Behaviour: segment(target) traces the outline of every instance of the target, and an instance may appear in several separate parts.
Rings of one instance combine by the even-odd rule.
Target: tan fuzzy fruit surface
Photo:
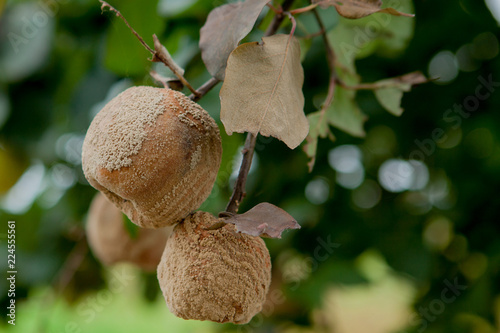
[[[110,101],[94,118],[88,130],[83,144],[82,163],[84,174],[91,185],[102,192],[134,222],[141,227],[156,228],[175,224],[201,205],[210,193],[216,178],[221,159],[222,149],[219,130],[215,122],[205,110],[181,93],[170,89],[139,86],[128,89]]]
[[[204,212],[196,212],[177,225],[167,243],[157,272],[160,285],[169,310],[177,316],[185,319],[208,320],[221,323],[228,322],[243,324],[249,322],[253,316],[260,312],[265,301],[271,278],[271,265],[270,256],[265,244],[261,238],[235,232],[235,225],[228,224],[216,230],[205,230],[221,220],[208,213]]]
[[[147,271],[154,271],[160,261],[165,244],[174,227],[167,227],[159,229],[148,229],[138,228],[137,233],[133,238],[124,225],[131,222],[125,220],[121,211],[102,194],[98,193],[93,200],[89,210],[86,228],[86,233],[88,242],[91,249],[96,258],[100,260],[103,264],[110,265],[120,262],[129,262],[138,266]]]

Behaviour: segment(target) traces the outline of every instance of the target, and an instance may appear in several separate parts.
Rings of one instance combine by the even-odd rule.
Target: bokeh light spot
[[[471,131],[466,137],[464,141],[464,146],[469,154],[473,157],[480,159],[490,157],[493,153],[495,145],[495,141],[493,136],[491,132],[486,128],[478,128]]]
[[[444,84],[446,84],[452,81],[457,77],[458,73],[458,60],[452,52],[448,51],[441,51],[432,58],[429,64],[428,72],[431,79],[437,79],[433,82]]]
[[[83,144],[84,140],[84,136],[80,134],[70,133],[66,133],[59,137],[55,144],[56,154],[61,158],[67,162],[74,165],[81,165],[81,157]]]
[[[43,191],[45,186],[44,182],[45,168],[42,163],[36,163],[28,168],[16,183],[9,191],[3,199],[1,203],[2,209],[13,214],[23,214],[29,209],[39,194]]]
[[[493,33],[489,32],[485,32],[476,36],[473,41],[473,56],[478,59],[485,60],[489,60],[494,58],[498,55],[499,51],[499,45],[497,37]]]
[[[60,189],[65,190],[72,187],[76,183],[77,179],[75,173],[73,169],[63,164],[55,164],[50,170],[50,177],[52,184],[56,187]]]
[[[462,138],[462,129],[460,128],[455,129],[449,128],[446,132],[443,138],[446,138],[442,141],[436,142],[437,146],[442,149],[450,149],[455,147],[461,142]]]
[[[315,205],[319,205],[325,203],[328,199],[330,192],[330,187],[327,181],[321,178],[317,178],[312,180],[306,185],[305,190],[305,195],[308,201]]]
[[[455,235],[447,248],[444,252],[445,257],[449,260],[453,262],[457,262],[464,259],[468,252],[468,240],[462,235]]]
[[[458,49],[456,53],[456,57],[458,62],[459,69],[465,72],[471,72],[477,70],[479,67],[479,63],[475,60],[473,56],[473,52],[474,46],[471,44],[465,44]]]
[[[380,125],[373,128],[369,131],[366,137],[365,141],[363,145],[366,151],[370,154],[381,156],[387,156],[391,155],[395,151],[397,142],[395,132],[389,127],[384,125]]]
[[[466,259],[459,264],[459,267],[462,273],[470,280],[474,280],[482,276],[485,272],[488,266],[488,258],[484,254],[480,253],[471,253]]]
[[[409,162],[399,159],[389,159],[382,164],[379,170],[378,175],[379,182],[382,187],[388,191],[393,192],[402,192],[409,189],[412,185],[414,181],[414,170],[412,166]]]
[[[500,1],[496,0],[485,0],[486,4],[494,18],[496,19],[500,26]]]
[[[358,207],[362,209],[370,209],[377,205],[381,198],[381,189],[377,182],[371,180],[367,180],[352,192],[352,200],[354,204]]]
[[[3,91],[0,91],[0,128],[3,126],[8,117],[10,113],[10,105],[8,97]]]
[[[331,167],[338,172],[348,173],[352,173],[358,170],[361,164],[362,154],[361,150],[357,146],[353,145],[343,145],[335,148],[329,151],[328,156],[328,161]]]
[[[430,249],[437,250],[442,250],[446,249],[449,245],[451,241],[452,237],[452,224],[447,218],[443,217],[435,217],[430,220],[425,228],[423,232],[423,238],[424,242]]]
[[[416,160],[411,160],[409,161],[413,169],[414,176],[413,177],[413,181],[409,188],[409,190],[420,190],[424,188],[425,188],[429,181],[429,171],[427,167],[423,162]]]
[[[357,164],[359,165],[353,170],[349,172],[337,172],[336,177],[336,182],[343,187],[349,189],[354,189],[360,186],[364,179],[364,169],[361,164]]]

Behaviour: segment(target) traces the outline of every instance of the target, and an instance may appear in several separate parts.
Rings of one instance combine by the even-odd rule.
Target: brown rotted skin
[[[90,247],[95,257],[105,265],[111,265],[120,262],[127,262],[132,263],[147,271],[155,271],[160,261],[165,244],[174,227],[167,227],[155,230],[139,228],[134,239],[126,228],[124,223],[130,223],[124,219],[123,213],[102,194],[98,193],[93,200],[89,210],[86,228],[87,239]]]
[[[221,158],[222,150],[219,129],[214,121],[207,112],[180,92],[168,89],[139,86],[128,89],[110,101],[94,118],[89,128],[83,144],[82,163],[84,174],[91,185],[103,193],[137,225],[148,228],[158,228],[177,223],[202,204],[209,195],[215,181]]]
[[[238,324],[248,323],[263,308],[271,279],[271,263],[269,253],[264,242],[261,238],[235,232],[235,225],[228,224],[216,230],[205,230],[221,220],[206,212],[196,212],[177,225],[167,243],[157,271],[160,286],[169,310],[177,316],[185,319],[208,320],[221,323],[230,322]]]

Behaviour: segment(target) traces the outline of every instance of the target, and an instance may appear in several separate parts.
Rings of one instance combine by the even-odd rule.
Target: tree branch
[[[321,35],[327,52],[327,60],[330,72],[330,76],[327,96],[323,104],[321,111],[324,114],[333,101],[335,92],[335,87],[338,80],[339,82],[335,67],[336,60],[336,56],[332,46],[331,45],[326,34],[326,30],[324,25],[315,7],[312,11],[314,15],[322,33]]]
[[[337,78],[336,81],[342,88],[350,90],[375,90],[385,88],[398,87],[398,84],[394,83],[395,82],[377,83],[362,83],[354,85],[349,85],[342,81]]]
[[[154,45],[155,49],[152,59],[153,62],[161,62],[166,65],[181,82],[185,86],[194,94],[197,95],[197,92],[191,85],[183,76],[185,71],[176,64],[166,48],[161,44],[156,34],[153,34]]]
[[[318,24],[320,28],[321,34],[327,53],[327,56],[328,64],[331,74],[333,71],[333,73],[335,77],[337,76],[335,70],[336,55],[335,54],[333,48],[330,43],[326,34],[326,30],[321,18],[318,13],[315,7],[312,11]]]
[[[283,13],[275,15],[271,23],[268,27],[264,35],[265,36],[270,36],[275,34],[279,28],[279,27],[285,17]],[[288,10],[291,6],[293,4],[294,0],[285,0],[282,5],[282,11],[288,11]]]
[[[293,15],[304,13],[315,9],[318,5],[317,2],[316,4],[312,4],[308,6],[302,8],[294,9],[296,10],[292,10],[289,12]]]
[[[156,35],[153,35],[154,43],[154,50],[152,49],[129,23],[121,13],[115,8],[105,1],[99,0],[101,3],[101,9],[103,12],[105,8],[109,8],[109,10],[115,13],[118,17],[122,19],[131,31],[145,48],[152,54],[152,62],[161,62],[168,67],[187,88],[195,95],[199,94],[198,93],[183,76],[183,71],[179,67],[173,60],[166,49],[159,41]]]
[[[121,13],[120,11],[119,11],[108,3],[104,1],[100,0],[98,1],[101,2],[101,12],[105,12],[104,11],[105,8],[109,8],[109,10],[115,13],[117,17],[121,18],[127,26],[137,38],[146,49],[152,54],[154,54],[154,50],[150,47],[149,46],[137,32],[133,29],[129,23]]]
[[[232,213],[237,213],[239,205],[244,197],[245,195],[245,189],[247,177],[250,169],[254,152],[257,136],[252,134],[253,133],[248,133],[243,151],[242,150],[243,157],[238,176],[234,188],[233,193],[229,202],[226,208],[226,211]]]

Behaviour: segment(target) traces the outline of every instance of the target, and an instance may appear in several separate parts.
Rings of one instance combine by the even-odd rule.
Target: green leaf
[[[337,55],[336,60],[337,64],[344,67],[353,73],[356,73],[354,61],[359,53],[360,53],[364,46],[361,40],[358,42],[353,42],[356,36],[356,32],[347,24],[345,19],[342,19],[336,27],[327,34],[330,43],[336,55]]]
[[[310,126],[309,134],[306,139],[306,143],[303,147],[303,150],[310,159],[308,163],[309,171],[312,171],[315,161],[318,139],[319,137],[324,138],[328,137],[333,141],[336,139],[330,131],[329,126],[333,126],[355,137],[365,137],[365,132],[363,126],[367,118],[360,110],[355,100],[356,91],[352,90],[348,90],[341,87],[337,86],[335,90],[334,100],[330,106],[326,108],[308,115],[308,119]]]
[[[310,49],[312,45],[312,40],[310,39],[299,39],[299,41],[301,52],[300,59],[301,63],[304,62],[305,58],[306,58],[307,54]]]
[[[363,126],[367,118],[360,110],[355,100],[356,94],[356,90],[349,90],[337,85],[335,89],[332,103],[328,106],[323,108],[319,111],[308,115],[308,119],[310,123],[310,132],[303,147],[306,154],[310,159],[308,163],[309,171],[312,171],[315,161],[318,137],[325,138],[328,136],[333,142],[335,138],[330,131],[329,126],[333,126],[355,137],[364,137],[365,133]],[[336,72],[339,79],[344,83],[348,85],[357,85],[360,79],[355,70],[353,55],[348,55],[344,57],[337,56]],[[340,39],[345,38],[345,35],[339,34]],[[338,29],[335,34],[329,35],[329,38],[336,35]],[[338,54],[342,54],[336,50],[334,51]]]
[[[310,36],[318,33],[321,29],[316,18],[316,15],[312,12],[306,12],[296,16],[297,26],[295,33],[295,36],[300,37]],[[320,18],[323,24],[325,31],[329,31],[337,25],[339,20],[339,16],[335,8],[331,7],[325,9],[316,11]]]
[[[143,75],[152,64],[147,60],[152,57],[149,52],[145,49],[131,31],[121,19],[111,13],[107,15],[113,16],[112,25],[109,30],[110,32],[107,37],[106,52],[104,61],[107,68],[117,74],[123,76]],[[164,22],[158,18],[156,11],[158,0],[146,0],[142,1],[128,0],[110,2],[116,9],[120,11],[130,24],[142,37],[146,43],[153,47],[152,34],[162,32],[164,26]]]
[[[413,85],[424,83],[428,81],[426,77],[421,72],[414,72],[405,75],[376,82],[373,84],[381,87],[374,91],[376,98],[383,107],[392,114],[399,117],[404,111],[401,107],[401,102],[404,92],[409,92]]]
[[[403,94],[403,90],[396,88],[386,88],[382,89],[375,90],[375,95],[380,104],[388,111],[392,114],[396,116],[400,116],[404,110],[400,106]]]
[[[306,154],[310,159],[308,163],[309,172],[311,172],[315,163],[317,149],[318,139],[319,137],[324,138],[329,137],[333,142],[335,139],[334,135],[331,132],[325,115],[326,111],[321,110],[316,112],[312,113],[307,116],[309,123],[310,127],[308,135],[306,138],[306,142],[303,147],[303,149]]]
[[[365,137],[365,132],[363,126],[367,118],[360,110],[355,100],[356,94],[356,89],[347,89],[338,85],[335,89],[333,103],[327,108],[309,115],[310,131],[303,149],[310,159],[308,165],[311,172],[315,160],[318,137],[326,137],[329,132],[329,125],[333,126],[355,137]],[[360,78],[356,72],[355,59],[369,55],[377,50],[378,42],[387,37],[369,36],[364,32],[359,23],[366,24],[374,18],[364,18],[353,22],[342,18],[340,22],[327,36],[337,56],[335,66],[338,77],[346,86],[355,86],[359,84]],[[370,84],[377,98],[383,107],[396,116],[402,115],[403,110],[400,105],[403,93],[409,91],[413,85],[427,82],[426,78],[419,72],[414,72],[399,77],[383,80]],[[379,21],[379,25],[389,27],[395,18],[391,16],[391,21]],[[393,32],[403,38],[401,40],[411,37],[411,32],[408,36],[408,28],[405,33]]]
[[[328,123],[355,137],[364,137],[365,133],[363,125],[367,118],[360,110],[355,100],[356,91],[348,90],[341,87],[337,87],[335,93],[334,101],[327,111]]]
[[[354,65],[354,60],[366,57],[376,53],[388,57],[394,57],[404,50],[413,35],[415,20],[405,17],[380,14],[366,17],[355,20],[340,18],[339,23],[333,30],[328,33],[328,37],[338,57],[338,61],[352,69]],[[398,11],[410,12],[413,11],[412,0],[402,0],[395,6]]]
[[[398,56],[401,52],[405,50],[413,36],[415,24],[415,20],[407,17],[397,17],[385,15],[380,15],[380,19],[379,21],[381,29],[379,33],[380,37],[376,43],[375,49],[376,53],[382,56],[392,58]],[[396,9],[407,12],[413,12],[414,10],[412,0],[401,0]]]

